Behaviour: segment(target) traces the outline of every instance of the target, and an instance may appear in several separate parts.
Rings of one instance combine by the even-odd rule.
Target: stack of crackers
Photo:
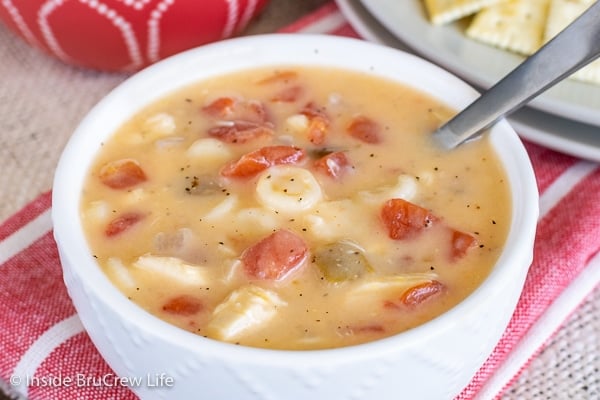
[[[493,46],[524,55],[531,55],[563,29],[587,9],[595,0],[423,0],[431,22],[435,25],[439,25],[451,23],[466,17],[471,18],[465,33],[468,37]],[[597,60],[575,73],[572,78],[582,81],[600,84],[600,60]]]

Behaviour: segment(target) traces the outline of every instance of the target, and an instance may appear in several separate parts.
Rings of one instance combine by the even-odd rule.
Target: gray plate
[[[468,20],[462,20],[458,22],[441,26],[435,26],[429,23],[422,2],[417,0],[361,0],[362,5],[384,26],[393,34],[418,53],[461,77],[472,84],[482,88],[489,88],[524,60],[524,57],[468,38],[465,33]],[[553,87],[533,100],[530,105],[534,108],[566,118],[594,125],[600,126],[600,85],[591,84],[568,79]]]
[[[520,136],[530,141],[555,150],[578,157],[600,162],[600,127],[579,122],[541,111],[530,107],[526,107],[511,115],[508,119]],[[399,39],[379,22],[359,0],[336,0],[338,6],[346,18],[357,32],[364,38],[370,41],[407,51],[411,51],[407,44]],[[411,3],[405,0],[401,2],[394,1],[395,4]],[[381,0],[382,4],[387,0]]]

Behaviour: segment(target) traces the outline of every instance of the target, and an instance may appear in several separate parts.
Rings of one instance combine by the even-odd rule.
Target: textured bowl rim
[[[492,272],[474,292],[452,309],[424,324],[394,336],[363,344],[333,349],[296,351],[292,350],[270,350],[235,345],[204,338],[171,325],[151,315],[127,299],[108,279],[97,265],[87,245],[79,219],[80,188],[92,157],[103,139],[108,137],[134,111],[176,89],[201,79],[243,69],[274,65],[299,65],[337,67],[373,74],[396,80],[400,77],[412,76],[420,78],[404,82],[424,91],[458,110],[478,96],[478,92],[452,74],[420,58],[401,51],[357,39],[326,35],[302,34],[267,34],[225,40],[181,53],[159,62],[133,75],[110,92],[86,115],[74,132],[61,155],[55,174],[52,197],[52,216],[55,238],[63,256],[72,261],[74,273],[85,282],[85,286],[119,315],[154,336],[189,349],[215,355],[224,359],[244,360],[273,365],[288,364],[300,361],[304,363],[343,362],[387,353],[391,347],[405,347],[451,328],[469,309],[478,307],[479,299],[489,291],[498,290],[516,276],[523,276],[530,263],[538,213],[538,194],[534,173],[527,154],[518,136],[506,121],[500,121],[490,130],[491,139],[504,165],[512,187],[513,212],[510,230],[505,248]]]

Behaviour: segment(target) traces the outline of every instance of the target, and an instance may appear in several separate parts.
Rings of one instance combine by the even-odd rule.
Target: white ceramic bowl
[[[367,344],[331,350],[299,351],[267,350],[237,346],[203,338],[170,325],[147,313],[124,297],[109,281],[95,262],[87,245],[79,218],[80,191],[89,165],[101,143],[138,109],[178,87],[212,76],[252,67],[283,64],[335,66],[381,76],[411,85],[458,109],[465,106],[478,96],[477,92],[449,73],[423,60],[396,50],[353,39],[299,34],[257,36],[224,41],[186,52],[151,66],[130,78],[102,100],[81,123],[64,150],[54,181],[52,216],[67,288],[84,326],[101,354],[119,376],[142,377],[165,374],[175,380],[172,387],[154,388],[144,385],[132,389],[142,398],[235,400],[258,399],[290,400],[371,399],[450,399],[461,391],[491,352],[505,329],[518,299],[531,261],[538,210],[538,195],[532,167],[523,146],[512,128],[503,120],[491,130],[491,139],[508,174],[514,208],[506,247],[488,279],[467,299],[441,316],[421,326],[395,336]]]

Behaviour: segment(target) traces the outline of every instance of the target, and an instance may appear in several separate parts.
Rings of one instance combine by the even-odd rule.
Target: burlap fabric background
[[[126,78],[126,74],[108,74],[69,67],[31,48],[0,25],[0,222],[5,219],[52,186],[53,172],[61,151],[73,130],[84,115],[100,98]],[[569,319],[505,392],[504,399],[600,399],[600,287],[589,298]],[[274,31],[327,1],[323,0],[272,0],[265,13],[247,30],[246,34]]]

